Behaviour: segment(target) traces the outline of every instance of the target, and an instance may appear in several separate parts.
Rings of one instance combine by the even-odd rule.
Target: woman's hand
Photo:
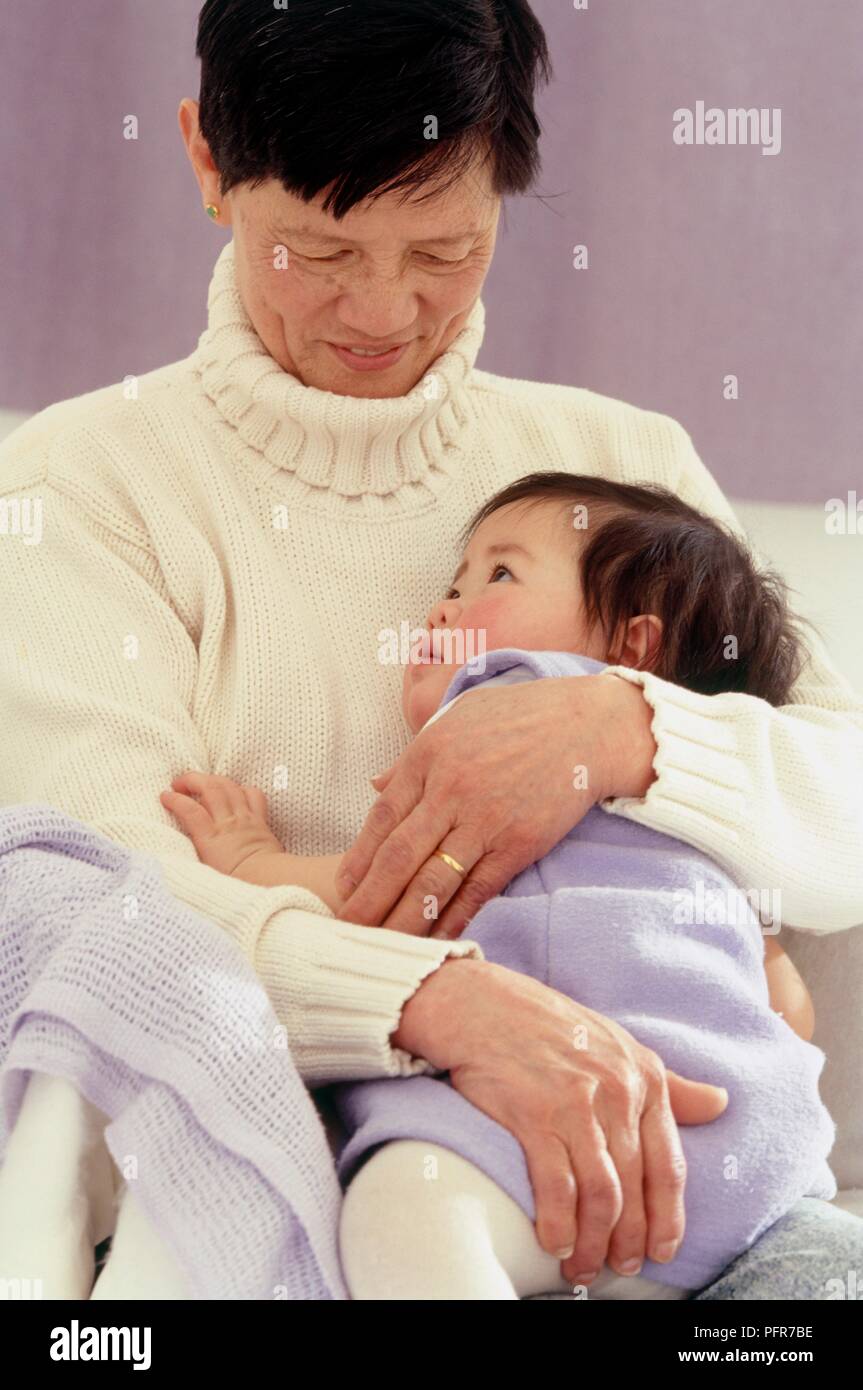
[[[184,832],[189,836],[202,862],[228,875],[236,875],[254,856],[284,854],[283,847],[269,829],[267,798],[259,788],[242,786],[226,777],[190,771],[172,779],[172,790],[160,793],[161,803],[175,816]]]
[[[615,675],[539,679],[519,685],[477,687],[418,736],[377,784],[382,790],[353,846],[344,857],[341,870],[355,882],[339,912],[341,920],[428,935],[430,908],[438,918],[432,936],[457,938],[478,909],[523,869],[547,853],[604,796],[643,796],[652,778],[656,746],[650,731],[652,712],[638,687]],[[465,877],[434,854],[440,848],[465,868]]]
[[[562,1274],[570,1283],[588,1284],[606,1261],[620,1274],[636,1274],[645,1256],[664,1264],[673,1258],[683,1236],[686,1165],[676,1123],[707,1123],[727,1108],[725,1089],[686,1080],[667,1070],[656,1053],[642,1046],[622,1027],[537,981],[489,961],[446,960],[409,998],[391,1042],[449,1072],[455,1090],[514,1134],[524,1149],[537,1209],[536,1230],[541,1247],[562,1259]]]

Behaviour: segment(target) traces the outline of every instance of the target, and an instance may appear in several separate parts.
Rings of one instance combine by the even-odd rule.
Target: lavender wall
[[[490,323],[479,365],[505,374],[584,385],[679,417],[724,488],[734,496],[817,502],[862,485],[858,406],[863,358],[863,218],[859,134],[863,121],[863,5],[856,0],[725,0],[591,0],[583,12],[566,0],[534,0],[552,49],[556,81],[542,99],[544,169],[537,196],[511,201],[485,294]],[[180,97],[198,94],[194,36],[199,0],[43,0],[39,6],[5,3],[0,11],[0,183],[5,195],[0,240],[3,283],[0,406],[30,410],[178,358],[191,350],[203,325],[207,279],[224,235],[206,220],[175,122]],[[772,157],[753,146],[677,146],[672,139],[672,112],[703,100],[707,106],[781,108],[781,152]],[[572,247],[588,246],[589,270],[572,270]],[[139,119],[140,139],[123,139],[123,118],[132,113]],[[723,377],[739,378],[739,400],[723,400]]]

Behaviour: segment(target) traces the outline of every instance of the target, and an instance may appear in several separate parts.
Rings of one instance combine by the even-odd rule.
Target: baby
[[[620,1023],[680,1074],[726,1087],[730,1104],[716,1121],[680,1131],[687,1162],[686,1235],[670,1264],[646,1262],[643,1275],[623,1279],[606,1266],[590,1285],[590,1297],[681,1298],[710,1282],[801,1196],[833,1197],[836,1190],[826,1159],[836,1132],[817,1092],[824,1055],[809,1043],[815,1022],[807,991],[790,962],[718,865],[690,846],[596,806],[548,855],[520,874],[473,918],[464,934],[479,941],[486,958],[520,971]],[[476,685],[599,673],[605,664],[642,669],[700,693],[744,692],[778,705],[786,702],[804,657],[780,580],[757,569],[744,545],[722,527],[663,489],[547,471],[518,480],[487,502],[466,528],[462,562],[444,599],[433,608],[403,677],[403,712],[415,735]],[[557,1258],[540,1248],[533,1223],[536,1212],[523,1150],[513,1135],[464,1099],[445,1075],[395,1078],[337,1085],[332,1095],[348,1135],[337,1160],[345,1196],[339,1237],[346,1280],[353,1298],[499,1299],[565,1289]],[[192,840],[202,862],[252,884],[306,886],[338,913],[343,902],[333,885],[343,855],[304,857],[287,853],[269,829],[265,794],[223,778],[187,771],[160,798]],[[434,923],[424,920],[412,929],[427,935]]]

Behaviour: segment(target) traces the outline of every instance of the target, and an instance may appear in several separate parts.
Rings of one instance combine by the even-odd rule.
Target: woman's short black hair
[[[490,159],[493,191],[501,196],[527,191],[538,173],[540,127],[533,107],[537,82],[550,80],[551,66],[543,30],[526,0],[288,0],[284,8],[272,0],[206,0],[199,17],[196,52],[202,63],[199,123],[219,173],[221,197],[241,182],[255,187],[270,177],[307,202],[332,184],[323,207],[337,219],[365,199],[402,188],[406,196],[427,184],[420,200],[446,188],[476,163]]]

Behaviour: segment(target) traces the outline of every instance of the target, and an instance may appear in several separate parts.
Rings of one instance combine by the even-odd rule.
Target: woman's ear
[[[663,625],[661,619],[653,614],[637,615],[628,620],[624,627],[622,635],[616,644],[614,654],[609,656],[609,664],[617,664],[640,670],[652,670],[657,663],[660,653]]]

